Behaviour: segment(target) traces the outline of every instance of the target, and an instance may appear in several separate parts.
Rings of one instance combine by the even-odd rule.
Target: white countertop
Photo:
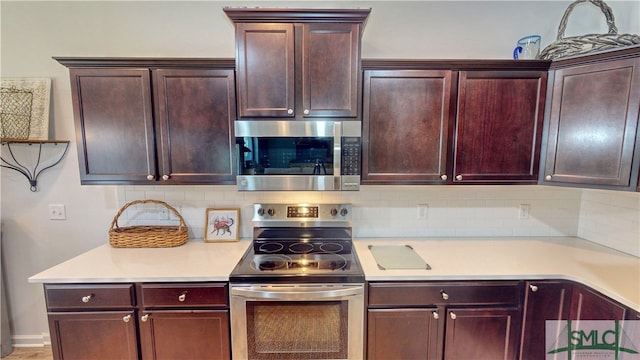
[[[228,281],[230,273],[249,246],[250,241],[210,243],[192,239],[183,245],[175,247],[163,248],[115,248],[105,244],[35,275],[29,278],[29,282],[52,283],[70,283],[137,282],[170,282],[193,281]]]
[[[367,280],[498,280],[565,279],[580,282],[640,312],[640,259],[578,238],[568,237],[544,238],[434,238],[354,239],[355,246]],[[230,273],[250,244],[249,240],[226,243],[205,243],[200,240],[190,240],[185,245],[169,248],[114,248],[107,244],[103,245],[28,278],[30,283],[166,282],[197,281],[227,281]],[[431,270],[416,269],[408,270],[380,270],[367,245],[410,245],[431,266]]]
[[[364,269],[367,281],[394,280],[468,280],[472,279],[501,280],[509,279],[520,280],[562,279],[580,282],[640,312],[640,258],[625,254],[591,242],[572,237],[542,237],[538,238],[472,238],[406,239],[364,239],[354,242],[361,263]],[[379,269],[368,245],[410,245],[431,266],[432,270],[383,270]]]

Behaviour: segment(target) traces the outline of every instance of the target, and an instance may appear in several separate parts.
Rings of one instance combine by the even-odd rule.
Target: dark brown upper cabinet
[[[236,29],[236,55],[238,110],[239,118],[246,119],[271,118],[310,120],[325,118],[342,118],[354,120],[359,117],[361,92],[360,79],[360,47],[361,35],[370,9],[351,10],[347,9],[332,10],[326,9],[319,10],[235,8],[224,8],[225,13],[234,21]]]
[[[235,116],[234,64],[233,60],[197,59],[181,60],[161,59],[113,59],[56,58],[70,69],[71,85],[81,182],[83,184],[234,184],[234,157],[233,123]]]
[[[537,182],[543,120],[548,61],[463,61],[364,60],[363,65],[364,72],[363,99],[363,159],[362,184],[532,184]]]
[[[537,183],[538,177],[539,157],[543,125],[547,75],[547,71],[531,70],[500,70],[466,71],[459,71],[457,116],[456,121],[453,178],[454,182],[480,183],[484,182],[507,183]]]
[[[631,48],[559,61],[552,64],[549,109],[546,148],[542,158],[544,162],[540,182],[547,184],[636,191],[638,184],[638,169],[640,165],[640,134],[638,130],[638,121],[640,106],[640,47]]]
[[[390,70],[366,70],[364,74],[363,139],[362,184],[406,184],[439,183],[447,180],[447,153],[452,121],[452,111],[455,107],[455,99],[452,90],[452,70]]]

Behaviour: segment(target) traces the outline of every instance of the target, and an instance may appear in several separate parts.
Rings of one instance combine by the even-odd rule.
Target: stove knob
[[[258,215],[260,216],[264,216],[265,212],[265,209],[263,208],[259,208],[257,211]]]
[[[268,211],[267,211],[270,216],[274,216],[275,214],[275,209],[271,208],[269,208]]]
[[[340,211],[340,215],[342,216],[346,216],[348,214],[348,210],[346,208],[342,208]]]
[[[335,216],[334,217],[338,214],[338,210],[334,208],[333,207],[330,211],[331,216]]]

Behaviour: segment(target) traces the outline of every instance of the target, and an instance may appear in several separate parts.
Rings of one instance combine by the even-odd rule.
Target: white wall
[[[18,344],[41,343],[47,339],[48,328],[41,285],[26,283],[29,276],[94,247],[106,243],[109,224],[124,202],[138,198],[154,198],[164,200],[180,208],[194,236],[201,237],[205,207],[234,206],[243,208],[243,236],[249,236],[247,210],[252,202],[273,200],[348,201],[357,206],[355,236],[430,236],[579,235],[637,253],[635,245],[640,233],[634,220],[640,212],[633,204],[624,212],[629,220],[624,226],[598,213],[598,209],[617,207],[620,202],[636,204],[638,194],[618,193],[594,199],[594,194],[582,190],[536,186],[492,187],[365,187],[358,193],[237,193],[233,187],[196,186],[190,187],[153,187],[80,186],[68,71],[51,56],[196,57],[234,57],[233,27],[222,11],[222,6],[337,7],[369,7],[373,9],[365,30],[362,53],[364,58],[423,58],[434,59],[463,58],[508,59],[517,38],[536,32],[543,36],[543,46],[552,41],[568,1],[354,1],[298,2],[180,1],[104,2],[0,1],[0,74],[4,77],[50,77],[53,81],[50,127],[50,138],[72,140],[70,151],[60,165],[44,173],[39,180],[40,191],[31,193],[25,177],[3,168],[1,177],[2,263],[6,281],[14,340]],[[585,5],[573,14],[566,35],[606,32],[600,11]],[[640,33],[640,1],[608,1],[614,12],[620,33]],[[613,241],[595,232],[583,218],[599,220],[599,229],[629,228]],[[67,221],[48,220],[47,204],[66,204]],[[520,203],[531,204],[532,213],[528,220],[519,220],[517,208]],[[416,220],[416,204],[429,204],[427,220]],[[581,202],[590,204],[581,210]]]

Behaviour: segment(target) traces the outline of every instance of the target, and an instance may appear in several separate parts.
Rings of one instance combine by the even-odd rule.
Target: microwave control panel
[[[361,137],[342,137],[341,164],[341,175],[360,175],[360,149],[361,145],[360,143]]]

